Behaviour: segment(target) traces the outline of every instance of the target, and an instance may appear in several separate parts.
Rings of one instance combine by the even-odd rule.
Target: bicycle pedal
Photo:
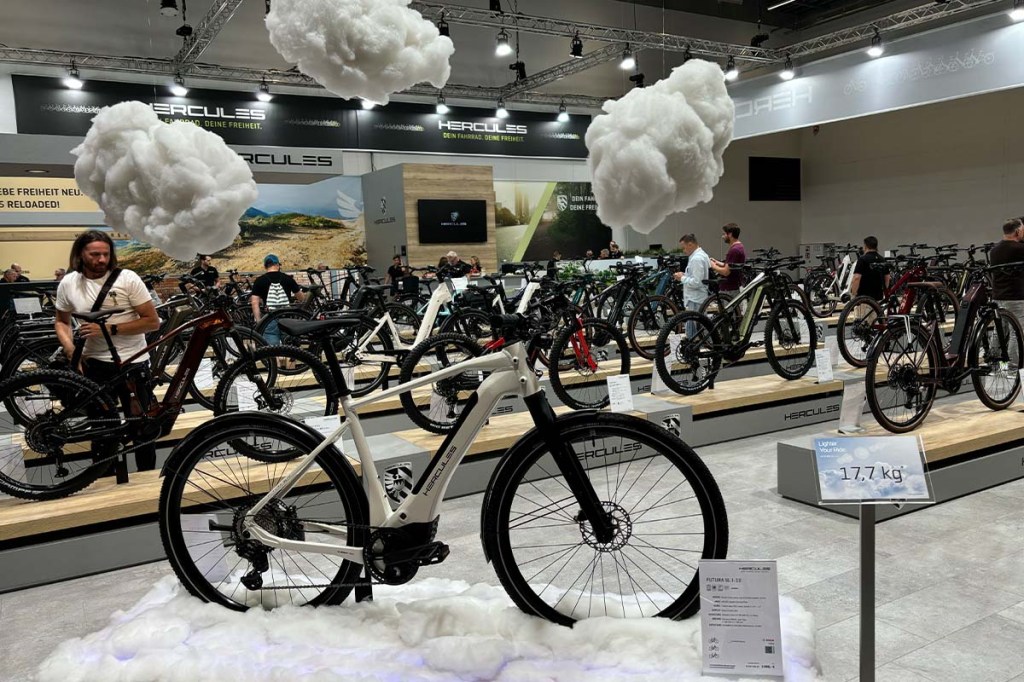
[[[423,566],[441,563],[449,556],[450,552],[449,546],[443,542],[435,541],[421,547],[414,560],[418,565]]]

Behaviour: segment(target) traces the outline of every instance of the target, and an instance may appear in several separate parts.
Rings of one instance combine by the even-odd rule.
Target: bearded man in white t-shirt
[[[123,269],[102,302],[100,310],[124,308],[123,312],[111,316],[101,323],[82,323],[78,334],[85,339],[82,369],[86,376],[102,384],[119,373],[103,334],[105,326],[121,362],[132,361],[138,371],[131,373],[136,391],[134,396],[142,406],[148,405],[152,397],[148,379],[148,353],[133,357],[146,348],[145,333],[159,329],[160,320],[145,284],[134,271]],[[108,234],[98,231],[88,231],[78,236],[72,247],[69,271],[60,282],[57,292],[55,329],[59,342],[69,358],[73,355],[75,347],[71,314],[90,312],[112,271],[118,266],[113,242]],[[151,443],[136,447],[136,461],[140,471],[155,468],[155,446]],[[126,381],[116,390],[126,414],[131,414],[132,394]]]

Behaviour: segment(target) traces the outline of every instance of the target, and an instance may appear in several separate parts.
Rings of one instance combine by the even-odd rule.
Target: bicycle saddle
[[[358,317],[338,317],[324,320],[306,320],[282,319],[278,321],[279,327],[286,333],[292,336],[309,336],[319,334],[330,334],[340,329],[351,328],[359,325],[363,321]]]
[[[83,322],[94,323],[102,321],[114,315],[122,313],[127,311],[127,308],[114,308],[112,309],[102,310],[94,312],[78,313],[71,313],[72,317]]]

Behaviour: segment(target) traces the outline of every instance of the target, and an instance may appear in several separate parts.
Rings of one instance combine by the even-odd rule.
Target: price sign
[[[656,366],[652,366],[652,385],[651,394],[667,393],[671,391],[661,377]],[[669,358],[675,358],[682,339],[682,334],[676,333],[669,333]]]
[[[844,386],[843,399],[840,414],[840,433],[851,433],[864,431],[860,424],[866,401],[866,384],[862,381],[857,382],[846,382]]]
[[[355,367],[351,365],[342,366],[342,376],[346,386],[351,390],[354,390],[355,386]]]
[[[338,429],[341,424],[340,415],[327,415],[323,416],[308,417],[303,419],[303,422],[316,430],[325,437],[329,437]]]
[[[616,277],[616,281],[623,281],[625,278],[625,276],[623,275],[617,275]]]
[[[208,389],[214,386],[215,382],[213,375],[213,363],[211,359],[203,359],[200,364],[197,370],[194,378],[194,382],[197,388],[201,390]]]
[[[607,382],[609,393],[610,406],[612,412],[629,412],[633,410],[634,406],[629,375],[615,375],[607,377]]]
[[[458,292],[464,291],[468,286],[468,277],[459,277],[457,278],[450,278],[455,291]]]
[[[831,362],[831,357],[828,349],[815,349],[815,360],[817,373],[818,383],[830,382],[834,379],[833,368]]]
[[[735,561],[725,560],[700,560],[699,567],[701,598],[701,626],[704,673],[744,676],[752,675],[782,677],[783,673],[781,626],[776,562]]]
[[[258,411],[259,409],[256,397],[258,393],[258,389],[255,383],[246,379],[240,379],[235,382],[234,388],[236,392],[238,407],[238,411]]]
[[[19,314],[37,314],[42,312],[41,304],[39,299],[34,297],[26,298],[14,298],[13,300],[16,312]]]
[[[834,336],[825,337],[825,347],[828,351],[832,366],[834,367],[838,365],[840,358],[840,353],[838,343],[838,338]]]
[[[918,438],[911,436],[885,436],[879,437],[815,438],[815,463],[819,494],[819,503],[823,505],[898,502],[930,503],[934,500],[923,449]]]
[[[1024,402],[1024,370],[1019,370],[1019,376],[1022,388],[1018,393],[1018,402]]]

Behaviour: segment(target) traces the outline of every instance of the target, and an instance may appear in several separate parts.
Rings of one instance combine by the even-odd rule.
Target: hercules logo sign
[[[525,125],[503,125],[498,123],[442,120],[438,122],[439,130],[444,130],[456,132],[491,133],[497,134],[520,135],[526,135],[529,128]]]
[[[235,108],[228,111],[223,107],[210,107],[198,105],[172,104],[156,102],[150,104],[155,113],[162,116],[183,116],[199,118],[230,119],[261,121],[266,120],[266,112],[259,109]]]

